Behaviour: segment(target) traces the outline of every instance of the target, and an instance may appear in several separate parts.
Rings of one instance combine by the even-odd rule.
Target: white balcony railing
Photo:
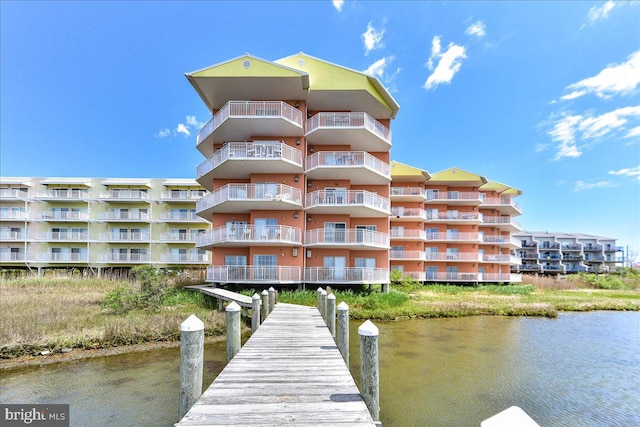
[[[370,230],[360,229],[331,230],[319,229],[314,229],[312,230],[307,230],[305,234],[305,245],[339,245],[350,246],[359,245],[389,248],[389,236],[385,233]]]
[[[289,146],[283,143],[273,144],[268,144],[256,142],[229,142],[197,167],[197,177],[199,178],[210,172],[217,167],[226,161],[231,159],[236,160],[260,159],[267,160],[279,159],[288,161],[302,167],[302,154],[300,150]]]
[[[478,192],[470,192],[448,191],[433,191],[427,190],[426,193],[427,202],[433,202],[431,201],[440,202],[482,202],[482,194]]]
[[[467,241],[478,242],[480,241],[478,233],[472,232],[448,233],[442,232],[427,232],[426,237],[426,241]]]
[[[207,191],[201,190],[172,190],[170,191],[163,191],[161,194],[161,199],[166,200],[178,200],[193,201],[197,200],[205,195]]]
[[[463,272],[427,272],[425,281],[432,281],[445,282],[449,281],[466,282],[473,282],[478,281],[478,273],[472,272],[465,273]]]
[[[413,208],[408,209],[404,208],[400,208],[396,207],[391,209],[391,216],[398,218],[416,218],[426,220],[427,217],[425,209]]]
[[[507,244],[514,247],[518,248],[522,248],[522,241],[512,236],[492,235],[483,235],[482,241],[483,243],[499,245]]]
[[[118,211],[113,211],[101,212],[98,215],[98,219],[103,220],[141,220],[145,221],[150,219],[150,214],[144,212]]]
[[[62,261],[69,262],[87,262],[88,258],[86,253],[72,253],[68,252],[54,253],[48,252],[50,253],[46,253],[38,254],[36,258],[38,261],[43,261],[58,262]]]
[[[161,233],[160,238],[161,241],[188,242],[194,242],[196,239],[196,235],[189,233],[174,233],[168,232],[170,233]]]
[[[223,283],[228,282],[233,283],[246,282],[250,283],[254,282],[258,283],[273,282],[277,283],[292,282],[301,282],[301,268],[294,266],[213,266],[207,268],[206,281]]]
[[[521,264],[523,258],[508,254],[483,254],[482,259],[483,262],[503,263],[516,264]]]
[[[483,222],[483,214],[475,212],[433,212],[429,211],[426,215],[427,221],[444,221],[457,222],[472,221]]]
[[[483,195],[483,204],[487,205],[496,206],[509,206],[513,207],[516,211],[522,212],[522,207],[511,198],[507,197],[494,197]]]
[[[107,190],[109,191],[100,192],[99,199],[107,199],[130,200],[149,200],[149,195],[147,191],[141,190]]]
[[[391,187],[390,192],[391,196],[420,196],[424,197],[425,193],[424,189],[420,187]]]
[[[391,250],[389,256],[390,259],[397,260],[425,260],[425,251],[413,251],[395,250]]]
[[[29,197],[30,193],[27,189],[27,191],[20,190],[22,189],[16,189],[10,188],[8,189],[0,189],[0,199],[25,199]]]
[[[27,213],[23,211],[0,211],[0,219],[13,220],[22,220],[27,219]]]
[[[50,220],[50,219],[69,220],[89,220],[90,217],[88,212],[82,211],[46,211],[40,213],[40,218]]]
[[[23,252],[0,252],[0,262],[19,261],[25,261],[25,253]]]
[[[17,240],[21,240],[26,238],[26,232],[25,234],[22,230],[20,231],[0,231],[0,240],[6,241]]]
[[[307,133],[310,133],[320,128],[362,128],[366,129],[388,143],[391,143],[391,130],[364,112],[354,112],[348,113],[344,112],[323,112],[315,115],[307,120]]]
[[[302,193],[300,189],[282,184],[227,184],[201,199],[196,202],[196,210],[200,212],[228,201],[242,201],[246,202],[265,201],[284,201],[297,204],[301,203]]]
[[[307,157],[306,162],[306,171],[308,172],[316,168],[325,167],[332,167],[346,168],[355,167],[363,167],[390,179],[391,179],[389,164],[364,151],[350,151],[328,152],[322,151]]]
[[[195,212],[164,212],[159,216],[163,220],[189,221],[205,221],[198,216],[197,216]]]
[[[303,128],[302,112],[284,102],[278,101],[229,101],[204,126],[198,133],[197,138],[197,144],[201,143],[229,118],[283,118]]]
[[[108,232],[99,234],[100,240],[107,241],[149,241],[149,236],[148,232]]]
[[[36,233],[36,239],[39,240],[53,241],[62,240],[87,241],[89,236],[87,232],[52,232],[48,232]]]
[[[365,267],[347,267],[343,268],[321,267],[307,267],[305,270],[305,282],[336,283],[389,283],[389,269]]]
[[[519,229],[522,229],[519,223],[510,217],[492,216],[485,216],[483,221],[485,225],[511,225]]]
[[[481,257],[479,253],[455,252],[435,252],[427,251],[426,256],[426,261],[441,261],[445,262],[468,261],[480,261]]]
[[[169,252],[161,254],[161,262],[170,263],[208,263],[208,254],[190,253],[171,253]]]
[[[396,229],[392,228],[389,236],[393,239],[404,240],[402,239],[413,240],[426,240],[426,231],[419,229]]]
[[[89,194],[87,190],[67,189],[53,189],[55,190],[39,191],[36,194],[36,198],[58,199],[65,200],[71,199],[74,200],[85,200],[89,198]]]
[[[421,281],[425,281],[426,276],[426,272],[403,272],[402,275],[404,277],[409,277],[416,280]]]
[[[99,261],[102,262],[150,262],[150,255],[147,253],[104,253],[99,255]]]
[[[346,190],[336,191],[318,190],[306,195],[306,208],[318,206],[356,206],[361,205],[383,211],[389,212],[389,199],[380,196],[374,193],[364,190]]]
[[[265,242],[271,242],[275,245],[279,243],[296,244],[302,244],[301,238],[302,234],[301,229],[292,227],[280,225],[273,226],[238,225],[236,226],[223,226],[201,233],[196,236],[196,246],[209,246],[217,244],[236,242],[256,243]]]

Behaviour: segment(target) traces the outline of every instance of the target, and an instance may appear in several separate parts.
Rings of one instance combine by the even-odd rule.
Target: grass
[[[0,359],[29,355],[35,355],[44,350],[57,352],[64,348],[97,349],[130,344],[175,340],[179,339],[179,325],[192,313],[205,322],[205,334],[209,336],[224,334],[224,315],[210,308],[203,295],[177,288],[164,298],[162,305],[156,308],[137,308],[124,312],[115,312],[105,305],[106,296],[116,289],[124,289],[134,294],[139,288],[139,284],[134,282],[93,279],[19,279],[0,281]]]

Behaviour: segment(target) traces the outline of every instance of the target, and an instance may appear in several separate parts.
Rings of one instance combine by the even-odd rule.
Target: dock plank
[[[344,361],[317,308],[278,303],[274,310],[183,418],[176,426],[271,425],[288,425],[375,426],[374,422]]]

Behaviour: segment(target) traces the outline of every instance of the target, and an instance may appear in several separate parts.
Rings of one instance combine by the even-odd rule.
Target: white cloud
[[[162,139],[167,137],[170,136],[171,132],[169,129],[165,128],[163,128],[154,134],[154,137],[158,139]]]
[[[428,60],[427,65],[433,72],[427,79],[423,87],[428,90],[437,88],[441,84],[450,83],[456,73],[459,71],[462,64],[462,59],[466,58],[466,47],[451,42],[447,47],[447,51],[442,52],[440,36],[433,36],[431,54]],[[434,71],[434,60],[438,61]]]
[[[392,83],[395,78],[400,72],[402,68],[397,68],[390,74],[386,72],[387,67],[394,61],[395,57],[393,56],[387,56],[389,57],[384,57],[376,61],[367,68],[363,73],[380,79],[390,92],[393,92],[394,90]]]
[[[486,27],[483,21],[477,21],[473,23],[466,29],[465,34],[472,36],[479,37],[477,38],[482,38],[486,36]]]
[[[593,189],[600,188],[608,188],[615,187],[618,185],[607,181],[601,181],[593,183],[586,183],[582,180],[578,180],[575,185],[574,190],[576,192]]]
[[[186,120],[187,125],[194,128],[195,130],[199,130],[201,128],[206,124],[197,120],[196,116],[192,115],[192,116],[187,115],[185,120]]]
[[[592,24],[601,19],[606,19],[611,11],[615,6],[615,2],[613,0],[609,0],[600,7],[591,7],[587,13],[587,23]]]
[[[382,39],[385,31],[384,29],[377,31],[373,26],[369,21],[366,32],[361,35],[365,46],[365,56],[372,50],[380,48],[384,46]]]
[[[640,83],[640,49],[628,56],[627,61],[620,64],[611,64],[595,76],[587,78],[566,87],[571,92],[561,97],[560,100],[569,100],[577,98],[590,93],[593,93],[600,98],[605,99],[610,98],[616,95],[623,95],[631,93],[637,88]]]
[[[624,138],[627,138],[640,137],[640,126],[636,126],[628,131]]]
[[[640,164],[639,166],[630,168],[626,168],[620,169],[616,171],[611,170],[609,173],[611,175],[617,175],[621,176],[634,177],[639,181],[640,181]]]
[[[625,130],[625,126],[631,121],[640,121],[640,105],[620,108],[597,116],[589,115],[572,115],[565,113],[561,114],[558,119],[552,118],[551,122],[553,123],[552,129],[547,132],[553,141],[557,142],[556,153],[554,160],[558,160],[564,157],[579,157],[582,153],[582,148],[586,145]],[[634,127],[627,135],[636,132]]]
[[[188,127],[184,124],[180,123],[181,124],[178,124],[176,129],[175,130],[176,133],[180,133],[187,137],[191,135],[191,133]]]
[[[344,4],[344,0],[332,0],[332,3],[335,9],[339,12],[341,12]]]

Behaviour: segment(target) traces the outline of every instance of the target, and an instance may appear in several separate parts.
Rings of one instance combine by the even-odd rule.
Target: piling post
[[[332,293],[327,296],[327,318],[326,323],[331,334],[335,339],[336,333],[335,335],[336,327],[336,296]]]
[[[327,307],[327,293],[324,289],[321,292],[321,304],[320,310],[322,317],[326,324],[327,315],[327,311],[326,313]]]
[[[320,312],[321,312],[321,295],[322,289],[320,286],[317,290],[317,307]]]
[[[379,330],[369,319],[358,328],[358,333],[360,337],[361,380],[361,392],[366,405],[374,421],[379,421],[379,373],[378,350],[378,342]]]
[[[260,310],[261,302],[260,297],[256,292],[252,297],[252,335],[257,330],[260,324]]]
[[[226,309],[226,338],[227,362],[231,361],[240,349],[241,345],[240,322],[240,306],[235,302],[231,302]]]
[[[224,301],[222,299],[218,299],[218,310],[220,311],[224,311]]]
[[[180,390],[178,418],[182,419],[187,412],[197,401],[201,395],[202,391],[203,362],[204,354],[204,323],[194,315],[190,315],[180,326],[181,335],[180,340]]]
[[[271,286],[268,290],[269,302],[269,312],[270,314],[273,310],[274,309],[276,296],[275,295],[276,292],[274,288],[272,287]]]
[[[337,323],[338,321],[337,330],[337,344],[340,351],[348,369],[349,367],[349,308],[347,304],[343,301],[338,305],[337,310]]]
[[[269,313],[269,295],[267,290],[266,289],[262,291],[261,296],[261,323],[264,322],[267,317]]]

